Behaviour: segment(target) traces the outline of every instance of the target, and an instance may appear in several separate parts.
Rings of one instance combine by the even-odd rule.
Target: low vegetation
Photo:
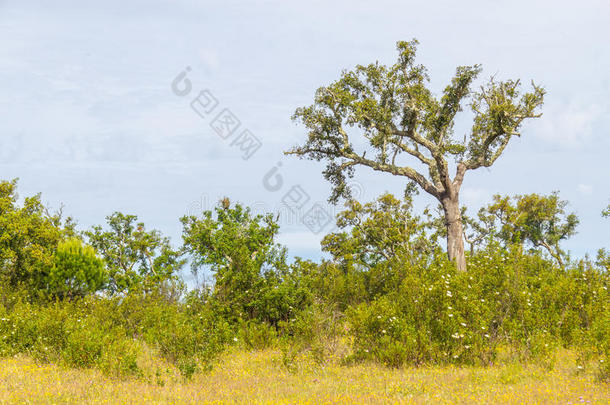
[[[275,242],[279,228],[272,215],[252,215],[246,207],[223,200],[214,211],[184,218],[183,246],[175,248],[157,231],[149,231],[133,216],[116,213],[108,217],[108,226],[80,232],[59,214],[50,214],[36,196],[17,203],[16,182],[3,182],[0,202],[2,283],[0,301],[0,357],[26,356],[37,363],[98,370],[107,376],[154,382],[169,370],[187,380],[214,368],[220,355],[237,350],[267,350],[283,373],[303,368],[302,361],[315,361],[318,367],[355,367],[359,364],[378,364],[384,367],[469,367],[494,369],[503,364],[532,364],[550,371],[557,367],[558,352],[574,356],[570,373],[586,372],[602,383],[610,378],[610,281],[605,250],[600,251],[598,260],[573,260],[559,248],[558,231],[568,236],[577,218],[564,212],[565,203],[555,196],[518,196],[515,205],[500,197],[479,213],[479,220],[469,219],[476,244],[467,255],[468,271],[459,271],[438,244],[443,235],[435,215],[417,216],[412,211],[410,194],[401,200],[387,194],[368,204],[351,201],[338,218],[339,232],[325,236],[321,246],[332,257],[319,263],[298,259],[289,263],[285,248]],[[189,258],[194,272],[210,270],[215,283],[188,289],[177,274]],[[502,220],[519,210],[518,221]],[[537,241],[553,241],[551,252]],[[501,219],[499,226],[489,219],[494,216]]]

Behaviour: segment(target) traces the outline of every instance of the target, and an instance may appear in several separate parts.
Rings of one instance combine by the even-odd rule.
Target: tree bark
[[[447,231],[447,251],[449,259],[455,262],[457,267],[458,271],[466,271],[466,265],[463,235],[463,226],[459,204],[459,200],[457,194],[453,194],[442,198],[441,201],[445,216],[445,220]]]

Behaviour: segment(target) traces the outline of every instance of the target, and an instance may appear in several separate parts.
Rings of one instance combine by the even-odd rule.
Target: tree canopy
[[[451,82],[438,98],[428,87],[429,78],[425,67],[415,63],[417,40],[397,42],[398,60],[394,65],[387,66],[376,63],[356,66],[353,70],[343,72],[340,79],[316,91],[313,105],[296,109],[293,119],[302,123],[309,130],[305,144],[290,149],[287,153],[304,158],[328,162],[323,176],[333,185],[329,201],[336,202],[340,197],[350,198],[350,192],[346,179],[353,177],[355,167],[364,166],[380,172],[403,177],[415,183],[443,204],[448,232],[448,253],[461,270],[465,269],[459,199],[459,193],[466,171],[490,166],[499,158],[513,136],[519,136],[522,124],[526,119],[539,117],[545,92],[543,88],[532,83],[532,91],[522,93],[520,80],[498,81],[493,77],[476,91],[470,88],[481,72],[480,65],[458,67]],[[454,130],[456,116],[467,102],[474,117],[469,135],[456,134]]]
[[[173,249],[168,238],[163,237],[158,230],[147,231],[144,223],[138,221],[138,217],[134,215],[128,215],[116,212],[107,217],[107,230],[100,226],[95,226],[90,230],[85,232],[90,244],[98,251],[105,260],[109,275],[108,291],[113,294],[123,292],[133,288],[139,288],[145,280],[157,281],[166,280],[176,275],[185,263],[179,251]]]

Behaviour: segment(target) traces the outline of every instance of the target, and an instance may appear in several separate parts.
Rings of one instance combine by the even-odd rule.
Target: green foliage
[[[577,347],[579,368],[582,369],[592,366],[596,369],[598,378],[603,381],[610,382],[610,348],[610,307],[607,303],[606,308],[606,312],[599,317],[595,319],[591,328],[586,330],[581,331]]]
[[[110,375],[140,375],[142,371],[138,362],[144,347],[151,348],[160,356],[177,367],[186,376],[199,369],[205,368],[233,337],[235,333],[224,320],[212,312],[209,306],[199,307],[194,311],[190,305],[172,301],[158,291],[146,293],[132,293],[122,297],[108,298],[89,296],[81,300],[61,301],[50,303],[30,303],[7,291],[2,291],[5,301],[0,307],[0,355],[4,356],[25,353],[41,361],[60,362],[72,367],[95,367]]]
[[[605,317],[601,317],[595,324],[592,329],[591,335],[593,336],[598,356],[597,361],[599,365],[598,368],[598,377],[604,381],[610,382],[610,308],[606,309]]]
[[[180,253],[171,247],[169,239],[162,236],[158,230],[146,231],[144,223],[137,222],[137,216],[124,214],[117,212],[107,217],[108,230],[104,230],[101,226],[95,226],[89,231],[85,232],[89,242],[104,258],[109,274],[107,289],[109,293],[114,294],[135,290],[173,278],[180,270],[185,262],[181,257]]]
[[[606,269],[606,271],[610,272],[610,252],[609,252],[604,248],[603,248],[598,251],[596,264],[600,267]]]
[[[54,256],[53,265],[50,269],[46,282],[49,295],[60,299],[69,298],[81,297],[99,290],[103,287],[107,279],[107,275],[103,260],[97,257],[95,250],[90,246],[82,244],[81,240],[73,238],[59,243]]]
[[[299,307],[307,297],[306,292],[301,291],[289,274],[286,259],[286,250],[275,242],[279,227],[271,215],[251,215],[250,210],[237,203],[232,209],[227,199],[213,211],[205,211],[201,219],[193,216],[181,218],[184,228],[183,238],[186,251],[192,255],[194,271],[208,265],[214,274],[215,281],[213,297],[215,303],[228,319],[260,320],[274,324],[291,316],[293,309]]]
[[[135,362],[138,352],[137,347],[128,336],[124,327],[109,320],[100,301],[93,300],[87,301],[57,302],[47,305],[27,303],[16,298],[10,305],[10,311],[5,305],[0,311],[4,313],[0,326],[0,335],[4,336],[0,344],[0,352],[4,355],[12,355],[18,353],[26,353],[41,361],[62,362],[68,366],[79,367],[98,367],[109,374],[138,374],[138,368]]]
[[[70,219],[64,222],[60,213],[50,214],[40,201],[40,195],[25,198],[21,206],[17,204],[18,196],[16,192],[17,180],[9,182],[5,181],[0,182],[0,277],[8,281],[12,286],[25,285],[33,295],[40,291],[44,291],[49,272],[54,263],[54,253],[60,241],[69,236],[73,235],[73,225]]]
[[[590,267],[565,272],[538,256],[522,255],[517,248],[507,252],[497,251],[481,252],[471,259],[468,273],[455,272],[449,263],[438,260],[426,268],[408,266],[402,269],[407,274],[398,290],[353,308],[348,314],[355,341],[355,358],[374,359],[390,365],[433,363],[488,364],[496,359],[500,348],[509,347],[520,360],[547,358],[556,344],[573,345],[580,330],[589,330],[595,320],[603,317],[610,299],[607,289],[609,276]]]
[[[329,160],[324,176],[334,185],[331,200],[335,201],[340,197],[349,197],[350,188],[346,186],[346,176],[353,176],[354,166],[362,165],[395,175],[405,176],[439,198],[445,184],[443,178],[448,175],[446,156],[464,164],[464,169],[472,169],[493,164],[512,136],[517,135],[523,120],[537,116],[545,91],[537,86],[533,86],[533,92],[520,95],[518,79],[498,82],[492,79],[478,92],[470,90],[481,69],[479,65],[458,67],[452,80],[439,99],[426,87],[429,81],[426,68],[415,63],[417,41],[401,41],[397,43],[398,58],[395,64],[388,66],[377,63],[356,66],[353,70],[343,72],[340,79],[316,91],[314,105],[296,109],[293,119],[302,122],[309,132],[306,145],[292,149],[288,153],[317,160]],[[454,137],[454,121],[464,102],[469,99],[474,117],[474,122],[469,139]],[[398,156],[409,155],[429,167],[430,179],[411,168],[398,164]],[[372,157],[366,158],[364,153],[356,152],[353,140],[348,136],[349,126],[360,130]]]
[[[156,291],[151,294],[131,294],[121,301],[117,308],[121,316],[130,321],[129,331],[132,335],[137,336],[150,346],[156,348],[163,358],[178,366],[183,373],[187,376],[201,367],[206,367],[210,360],[214,358],[236,334],[226,321],[215,313],[209,305],[196,305],[196,298],[191,298],[187,304],[177,303]]]
[[[464,217],[473,242],[467,272],[459,271],[434,241],[445,231],[432,214],[425,220],[413,214],[410,191],[402,201],[386,193],[371,204],[350,200],[338,219],[339,231],[323,238],[322,247],[332,257],[319,263],[300,259],[288,264],[285,248],[276,243],[278,224],[271,215],[252,215],[248,209],[225,200],[215,211],[204,212],[202,218],[184,217],[183,250],[175,251],[157,231],[148,232],[136,217],[117,213],[109,217],[109,231],[96,227],[86,234],[93,247],[76,238],[72,223],[62,223],[60,213],[50,217],[36,196],[18,207],[14,182],[0,182],[0,270],[0,357],[24,353],[40,361],[55,362],[74,367],[95,367],[110,375],[146,376],[144,356],[151,354],[174,366],[186,378],[211,367],[213,360],[231,344],[248,349],[282,348],[286,367],[293,368],[305,354],[322,364],[330,360],[377,361],[390,366],[437,364],[491,364],[507,359],[537,362],[552,368],[555,349],[560,346],[576,349],[583,367],[594,363],[600,378],[608,381],[610,356],[610,277],[605,250],[600,251],[597,262],[549,260],[538,249],[523,250],[525,241],[534,247],[548,245],[554,259],[563,257],[558,243],[572,234],[578,219],[565,213],[565,203],[556,196],[529,195],[512,198],[496,196],[493,203],[480,212],[478,220]],[[189,253],[195,270],[211,268],[216,284],[187,291],[175,274],[183,264],[182,253]],[[109,280],[108,294],[94,294]],[[104,257],[98,259],[94,245]]]
[[[429,255],[437,246],[430,242],[425,232],[424,225],[420,219],[412,214],[412,199],[408,194],[402,202],[390,194],[383,194],[376,202],[364,204],[351,200],[346,204],[347,209],[338,215],[337,224],[339,228],[348,230],[345,232],[327,235],[322,242],[322,249],[332,254],[335,260],[347,266],[353,265],[371,268],[398,255],[413,260]]]
[[[272,347],[277,344],[278,338],[278,333],[276,329],[267,323],[256,321],[248,321],[240,325],[238,341],[242,341],[246,348],[250,350],[260,350]]]
[[[318,299],[308,307],[301,311],[288,321],[283,322],[281,326],[283,338],[284,365],[292,369],[294,360],[299,354],[304,353],[310,354],[317,363],[324,363],[330,360],[340,360],[344,358],[350,349],[346,339],[347,335],[347,326],[344,313],[340,311],[333,305]]]
[[[317,264],[310,261],[297,260],[293,267],[293,272],[299,275],[301,285],[315,297],[319,298],[340,310],[343,311],[350,306],[361,302],[369,296],[367,276],[370,274],[362,268],[325,261],[320,264]]]
[[[574,213],[566,214],[565,209],[568,203],[559,199],[558,192],[547,196],[535,194],[523,195],[518,195],[511,198],[507,196],[503,197],[499,195],[494,195],[494,202],[481,210],[478,215],[481,223],[476,229],[486,237],[493,236],[507,244],[522,243],[529,243],[535,248],[543,247],[563,268],[565,254],[560,247],[560,242],[574,235],[579,221]],[[494,221],[499,221],[499,227]]]
[[[606,269],[606,271],[610,272],[610,253],[606,248],[602,248],[598,251],[597,258],[597,265],[601,267]],[[603,211],[602,212],[602,216],[608,218],[610,218],[610,205]]]
[[[397,42],[398,60],[389,67],[378,63],[357,66],[352,70],[343,72],[340,79],[316,91],[313,105],[296,109],[292,119],[302,123],[308,131],[306,142],[285,152],[302,158],[327,162],[323,175],[333,185],[329,201],[335,203],[341,198],[351,199],[351,192],[346,179],[353,177],[356,167],[367,167],[376,171],[406,178],[410,186],[415,184],[432,196],[442,205],[444,220],[443,224],[447,237],[447,253],[462,272],[466,270],[462,223],[459,202],[460,189],[467,171],[491,166],[501,156],[512,137],[520,135],[521,126],[525,120],[539,117],[545,93],[544,89],[532,83],[532,92],[522,93],[519,80],[496,81],[493,77],[478,92],[470,89],[481,71],[480,65],[458,67],[452,80],[439,98],[428,88],[429,78],[425,67],[415,63],[417,41],[401,41]],[[470,134],[463,137],[454,135],[455,118],[467,102],[470,106],[473,118]]]

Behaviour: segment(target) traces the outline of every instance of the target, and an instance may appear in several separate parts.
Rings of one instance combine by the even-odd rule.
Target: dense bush
[[[135,293],[121,298],[106,298],[90,296],[81,300],[59,301],[49,304],[32,303],[24,300],[18,295],[10,296],[4,292],[4,302],[0,309],[0,355],[4,356],[25,353],[44,361],[60,361],[69,366],[82,367],[97,367],[110,374],[140,374],[138,362],[144,346],[154,351],[161,357],[178,368],[185,375],[190,375],[200,367],[209,363],[236,334],[227,323],[219,318],[206,307],[192,310],[188,304],[168,300],[164,295],[155,292],[146,294]]]
[[[295,309],[308,300],[308,291],[302,289],[296,279],[291,276],[286,259],[286,249],[275,242],[280,227],[271,215],[252,215],[249,209],[237,204],[231,208],[229,200],[225,199],[215,211],[206,211],[201,218],[192,216],[182,218],[184,229],[184,248],[192,255],[194,271],[207,266],[212,270],[215,282],[211,300],[217,311],[230,321],[236,323],[240,320],[256,320],[274,325],[291,317]]]
[[[434,364],[492,364],[507,358],[520,361],[540,361],[551,368],[555,349],[561,346],[576,350],[582,368],[594,363],[600,378],[610,380],[610,276],[606,250],[601,250],[596,260],[571,261],[558,244],[573,232],[577,219],[564,213],[565,204],[556,197],[519,196],[514,207],[509,199],[497,197],[495,205],[482,210],[478,220],[466,218],[472,238],[467,271],[458,271],[436,241],[443,229],[429,212],[426,221],[412,213],[411,193],[401,200],[387,194],[372,203],[349,202],[345,211],[338,216],[339,231],[323,238],[322,249],[332,257],[319,263],[298,259],[289,264],[285,248],[276,242],[279,226],[272,215],[253,215],[247,208],[224,199],[214,211],[183,218],[183,247],[177,250],[157,231],[149,231],[133,216],[116,213],[108,217],[108,228],[96,227],[84,234],[87,244],[77,235],[71,222],[62,221],[60,214],[51,215],[36,196],[18,206],[14,182],[1,182],[0,191],[0,357],[24,353],[40,361],[59,362],[72,367],[96,367],[108,374],[151,377],[145,358],[151,355],[161,364],[173,365],[184,377],[209,368],[216,357],[231,344],[247,349],[282,348],[286,367],[293,367],[301,355],[310,355],[321,364],[328,361],[375,361],[391,366]],[[188,253],[194,270],[212,270],[213,283],[188,290],[177,274],[184,264]],[[503,225],[498,229],[492,216],[498,217]],[[551,249],[537,249],[544,241]]]
[[[608,274],[588,266],[564,271],[538,255],[524,255],[516,249],[511,251],[495,250],[481,252],[470,259],[468,272],[455,272],[452,265],[442,259],[426,268],[405,266],[395,270],[406,274],[398,290],[348,310],[350,323],[355,340],[355,357],[379,360],[390,365],[430,363],[488,364],[495,360],[501,347],[507,348],[521,359],[541,358],[547,356],[556,345],[571,346],[582,332],[590,330],[595,322],[606,315],[610,298],[607,289],[610,283]]]

